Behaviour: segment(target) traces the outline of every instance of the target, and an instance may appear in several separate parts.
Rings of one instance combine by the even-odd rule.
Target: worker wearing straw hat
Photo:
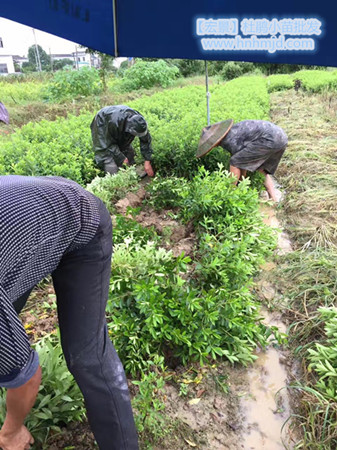
[[[230,166],[230,172],[239,180],[246,176],[247,171],[253,172],[258,171],[262,173],[265,177],[264,183],[269,196],[275,202],[279,202],[279,196],[271,177],[275,172],[288,143],[288,139],[286,134],[282,128],[270,122],[261,120],[246,120],[233,124],[233,120],[230,119],[204,128],[200,140],[196,156],[201,157],[205,155],[215,147],[220,146],[231,153]]]

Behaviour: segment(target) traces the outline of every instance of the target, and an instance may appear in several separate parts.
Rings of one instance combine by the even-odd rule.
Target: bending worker
[[[288,139],[286,134],[282,128],[270,122],[261,120],[244,120],[233,125],[233,120],[230,119],[204,128],[202,133],[196,157],[202,157],[215,147],[220,146],[231,153],[230,166],[230,172],[239,180],[246,176],[247,171],[253,172],[258,171],[262,173],[265,177],[264,183],[269,196],[274,201],[278,203],[279,199],[271,177],[275,172],[288,143]]]
[[[68,367],[79,386],[84,397],[89,423],[100,449],[107,450],[138,450],[137,437],[129,395],[127,382],[122,365],[109,338],[105,318],[105,309],[108,296],[111,268],[112,232],[110,215],[101,201],[74,182],[58,177],[30,177],[9,175],[0,178],[0,386],[7,389],[6,417],[0,432],[0,448],[7,450],[26,450],[33,441],[31,434],[23,424],[35,401],[41,381],[41,371],[37,354],[30,346],[28,337],[18,315],[27,300],[32,288],[47,275],[51,273],[56,294],[59,325],[63,350]]]
[[[139,137],[141,154],[144,158],[144,169],[148,176],[153,176],[154,174],[151,163],[152,154],[151,141],[151,136],[147,128],[147,124],[143,116],[137,111],[123,105],[117,105],[103,107],[96,115],[91,124],[91,131],[95,156],[95,160],[98,166],[106,172],[115,175],[123,164],[130,165],[134,164],[135,151],[131,145],[135,137]]]

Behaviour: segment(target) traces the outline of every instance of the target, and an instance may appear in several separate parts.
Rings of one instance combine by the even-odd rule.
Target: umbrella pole
[[[114,41],[114,56],[117,57],[118,57],[118,45],[117,38],[118,40],[117,29],[117,17],[116,4],[116,0],[112,0],[113,12],[113,23]]]
[[[208,80],[208,63],[206,59],[205,61],[205,70],[206,86],[206,90],[207,108],[207,124],[209,127],[210,123],[210,96]]]

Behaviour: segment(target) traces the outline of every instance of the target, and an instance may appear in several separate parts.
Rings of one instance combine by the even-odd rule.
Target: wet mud
[[[287,385],[288,375],[285,363],[287,356],[281,349],[271,346],[264,351],[257,352],[257,360],[247,373],[248,389],[241,398],[241,408],[244,415],[242,442],[242,448],[246,450],[268,450],[289,449],[293,448],[288,428],[286,423],[291,414],[290,400]],[[291,243],[288,236],[282,229],[276,215],[276,209],[264,203],[260,208],[266,224],[277,230],[278,234],[278,243],[276,253],[282,255],[292,251]],[[262,267],[261,279],[257,283],[258,294],[265,303],[277,297],[277,290],[271,283],[264,279],[264,274],[271,271],[275,268],[275,263],[269,262]],[[265,308],[261,311],[265,324],[277,326],[281,332],[286,333],[286,325],[281,321],[280,317],[270,312]]]

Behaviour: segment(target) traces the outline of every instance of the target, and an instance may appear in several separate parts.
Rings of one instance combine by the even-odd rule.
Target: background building
[[[13,56],[5,54],[5,50],[3,45],[3,41],[1,37],[0,38],[0,74],[6,74],[13,73],[15,72],[14,65]]]

